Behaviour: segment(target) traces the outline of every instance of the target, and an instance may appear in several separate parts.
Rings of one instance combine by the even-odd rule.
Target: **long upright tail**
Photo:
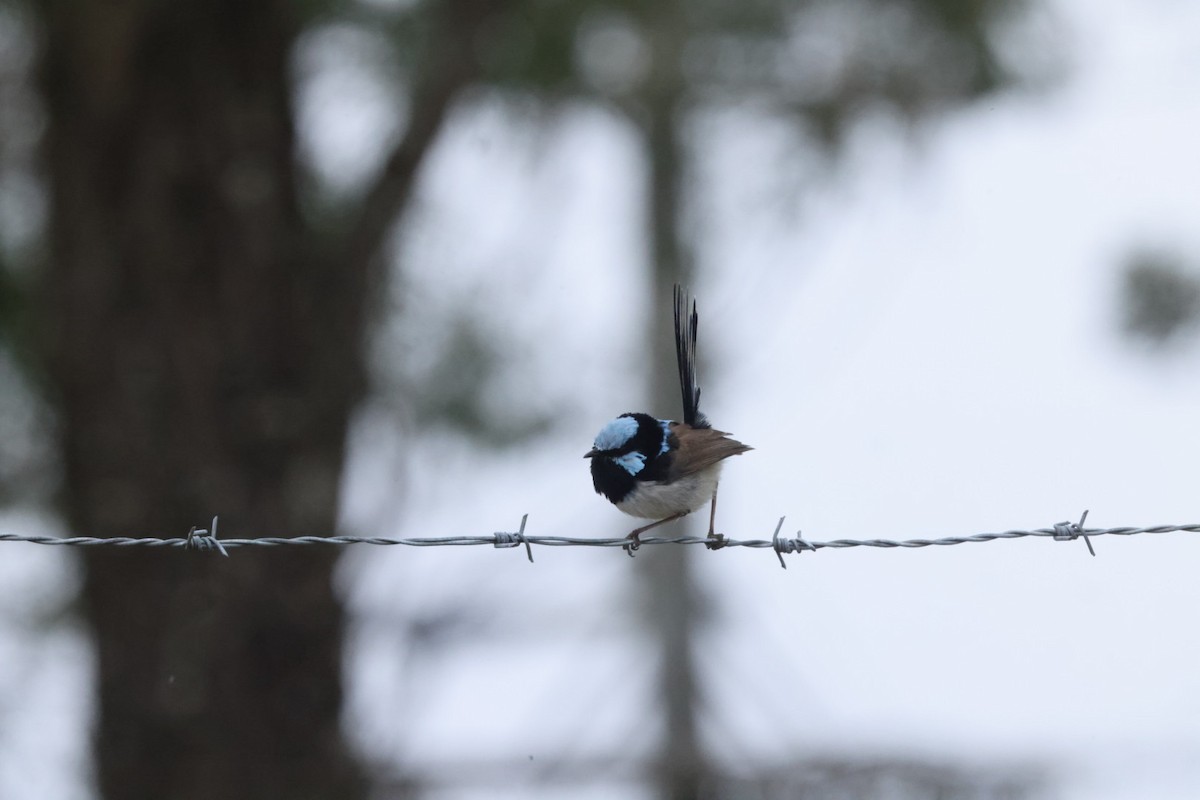
[[[683,404],[683,422],[695,428],[706,428],[711,426],[699,410],[700,391],[696,375],[696,354],[698,319],[695,302],[691,301],[691,311],[688,315],[688,298],[680,284],[674,286],[674,326],[677,357]]]

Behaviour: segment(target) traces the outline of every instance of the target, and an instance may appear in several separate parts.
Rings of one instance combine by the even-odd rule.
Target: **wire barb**
[[[522,518],[518,532],[514,533],[502,532],[497,532],[493,534],[494,540],[494,547],[499,548],[507,548],[514,547],[524,544],[529,562],[534,563],[530,541],[526,537],[524,533],[528,517],[528,512]]]
[[[1088,549],[1090,554],[1095,558],[1096,554],[1091,541],[1087,533],[1083,527],[1089,512],[1085,509],[1078,523],[1074,523],[1067,521],[1056,523],[1054,526],[1054,533],[1053,537],[1055,541],[1072,541],[1082,536]]]
[[[229,555],[221,541],[217,537],[218,517],[214,515],[211,525],[211,529],[199,529],[194,525],[188,532],[184,545],[186,549],[201,550],[215,550],[225,557]]]
[[[781,516],[778,522],[772,537],[772,547],[779,561],[781,568],[787,570],[787,565],[782,553],[780,540],[779,536],[786,517]]]
[[[788,553],[794,553],[808,551],[814,552],[822,547],[831,547],[848,546],[842,543],[854,540],[838,540],[827,543],[811,543],[802,538],[802,531],[798,530],[794,538],[786,539],[774,538],[773,545],[777,552]],[[782,556],[780,556],[781,564],[783,561]]]

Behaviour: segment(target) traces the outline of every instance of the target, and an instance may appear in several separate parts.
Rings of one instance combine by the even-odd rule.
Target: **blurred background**
[[[1078,520],[1097,527],[1195,522],[1200,295],[1200,7],[1182,0],[765,0],[634,3],[575,0],[51,2],[0,0],[0,525],[5,534],[178,537],[220,513],[222,537],[352,534],[415,537],[514,531],[526,512],[531,535],[623,536],[634,524],[593,492],[583,454],[604,422],[624,411],[680,414],[670,346],[670,283],[683,280],[699,299],[705,413],[755,450],[726,467],[717,528],[736,538],[769,538],[779,517],[809,539],[947,537]],[[536,548],[530,565],[521,550],[482,548],[235,549],[228,560],[196,552],[0,545],[0,798],[1055,798],[1093,800],[1200,796],[1200,645],[1195,535],[1179,533],[1069,543],[1030,539],[917,550],[827,550],[790,556],[786,572],[770,550]]]

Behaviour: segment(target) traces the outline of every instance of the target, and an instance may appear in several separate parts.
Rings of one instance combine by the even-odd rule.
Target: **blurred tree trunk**
[[[63,0],[36,5],[43,33],[40,84],[47,114],[44,155],[49,186],[49,257],[40,309],[47,389],[58,411],[65,481],[62,504],[71,528],[80,534],[179,536],[221,514],[221,536],[332,534],[348,416],[365,383],[362,347],[369,264],[410,187],[415,169],[464,73],[441,69],[431,91],[417,91],[407,135],[366,197],[356,228],[338,248],[322,247],[299,213],[289,59],[307,4],[229,0],[132,1],[113,5]],[[183,551],[97,548],[84,551],[83,609],[97,642],[98,709],[93,741],[100,793],[107,798],[290,798],[353,798],[366,796],[365,776],[340,734],[343,611],[331,585],[336,554],[326,548],[239,549],[229,558]]]
[[[227,520],[223,535],[329,534],[333,527],[347,416],[363,382],[359,351],[364,297],[359,276],[322,261],[297,212],[288,58],[298,27],[287,2],[59,3],[47,7],[42,84],[49,118],[45,152],[51,188],[51,250],[44,303],[49,384],[60,414],[65,477],[65,513],[73,530],[91,535],[177,535],[219,513]],[[333,550],[238,550],[228,560],[197,553],[99,548],[85,551],[84,610],[98,645],[98,711],[94,743],[100,792],[107,798],[351,798],[365,796],[364,780],[340,735],[342,610],[332,591]]]
[[[682,412],[674,342],[672,306],[673,286],[677,281],[691,289],[693,262],[687,243],[682,239],[682,204],[685,156],[683,142],[684,116],[687,106],[686,87],[681,70],[685,38],[679,24],[683,9],[677,0],[663,0],[646,9],[645,28],[653,45],[653,66],[641,96],[643,132],[648,164],[648,236],[652,258],[652,301],[648,336],[653,344],[654,359],[652,388],[653,407],[668,415]],[[649,618],[659,657],[658,688],[664,728],[655,770],[657,796],[662,800],[697,800],[711,775],[702,754],[697,725],[698,681],[695,641],[703,624],[692,549],[678,548],[647,548],[638,559],[648,600]],[[681,524],[694,526],[699,523],[690,518]],[[707,512],[707,506],[695,514],[697,519]]]

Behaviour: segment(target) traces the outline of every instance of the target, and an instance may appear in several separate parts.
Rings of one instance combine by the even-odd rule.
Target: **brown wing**
[[[669,481],[696,473],[714,465],[727,458],[754,449],[728,437],[727,433],[710,428],[695,428],[683,423],[671,422],[668,429],[678,439],[678,447],[669,469]]]

